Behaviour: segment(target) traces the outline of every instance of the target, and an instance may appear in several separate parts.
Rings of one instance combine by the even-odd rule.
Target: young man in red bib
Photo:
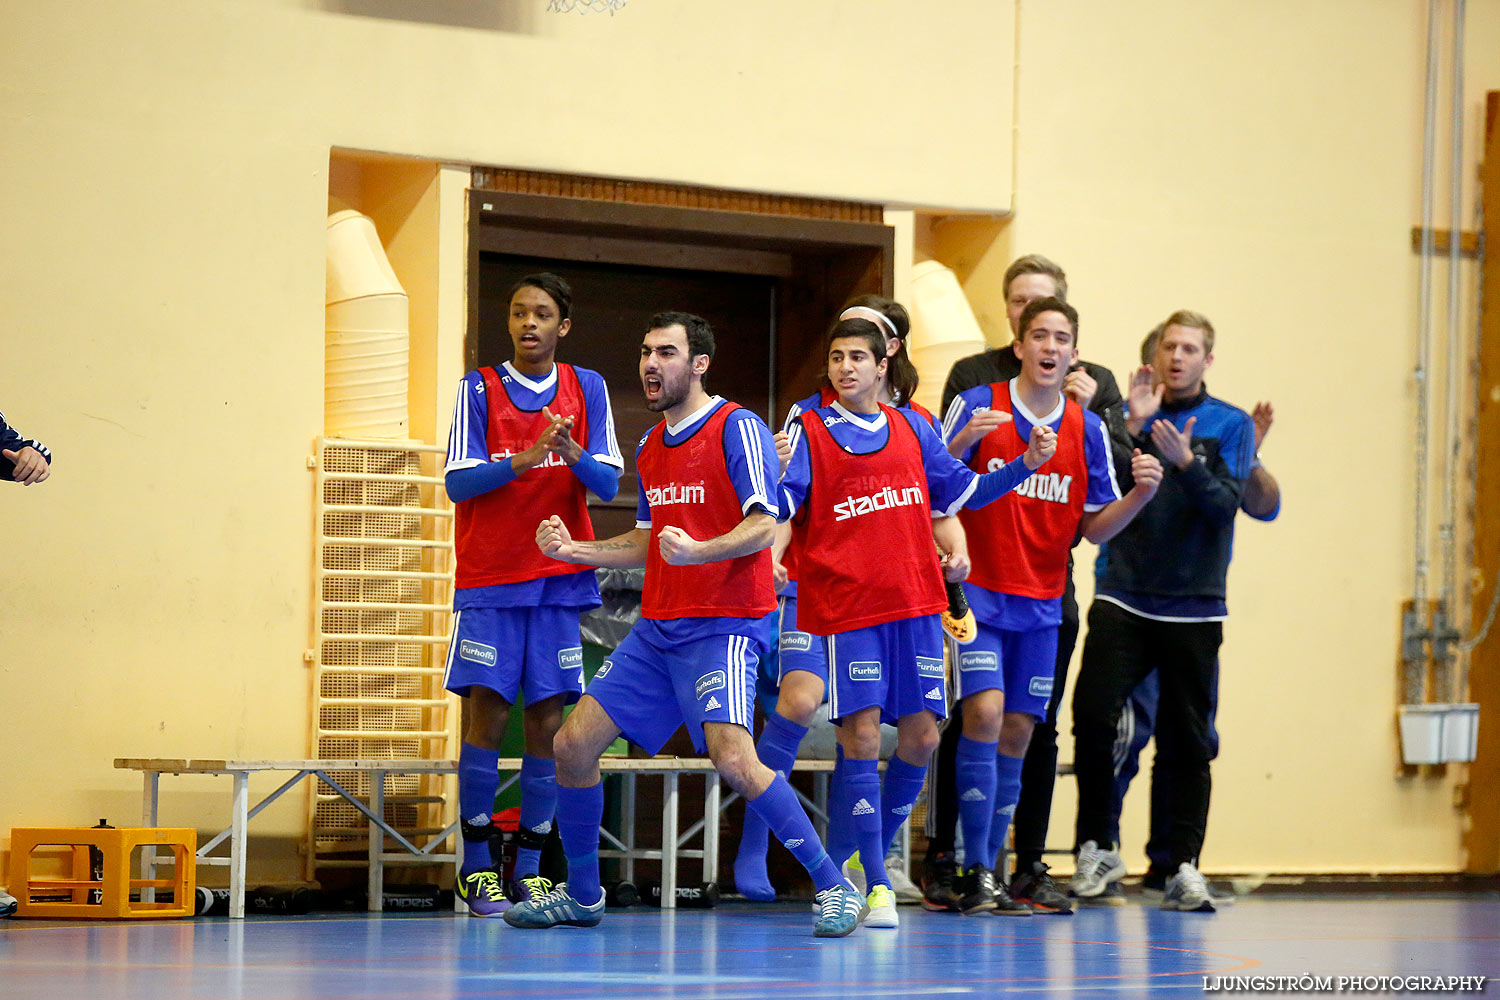
[[[937,721],[947,715],[940,613],[947,605],[943,576],[932,540],[932,516],[990,503],[1023,481],[1050,456],[1055,440],[1050,428],[1037,427],[1023,457],[980,476],[947,453],[930,424],[916,413],[879,404],[879,384],[888,364],[882,332],[869,319],[851,318],[836,323],[829,335],[828,374],[839,400],[803,414],[792,432],[792,455],[782,481],[783,509],[791,518],[800,552],[797,628],[824,638],[830,685],[830,716],[838,725],[844,760],[844,815],[830,818],[851,823],[869,886],[867,926],[893,928],[899,923],[883,858],[921,791],[928,761],[938,741]],[[898,745],[882,783],[877,770],[882,721],[898,727]]]
[[[770,552],[779,505],[774,490],[778,462],[770,429],[748,410],[706,392],[703,383],[715,349],[710,324],[691,314],[670,312],[654,315],[641,349],[640,374],[648,408],[666,417],[643,437],[636,456],[640,485],[636,529],[606,541],[579,540],[561,517],[550,517],[537,528],[536,543],[544,554],[563,563],[618,567],[646,566],[641,619],[601,667],[555,740],[559,783],[559,829],[569,866],[569,882],[505,912],[506,923],[523,928],[596,925],[605,909],[597,856],[603,803],[598,756],[621,733],[653,754],[685,723],[699,751],[705,748],[721,774],[812,875],[819,907],[816,936],[845,936],[856,928],[864,903],[831,862],[789,783],[758,760],[751,734],[757,666],[776,640],[776,617]]]
[[[772,553],[779,586],[778,698],[774,710],[768,712],[757,749],[762,762],[784,774],[789,772],[820,706],[827,702],[828,670],[823,644],[797,626],[798,547],[792,544],[790,524],[779,524]],[[857,318],[872,321],[884,336],[887,367],[876,397],[880,402],[898,408],[911,408],[938,431],[938,424],[930,412],[913,400],[919,377],[906,349],[911,319],[899,302],[877,295],[862,295],[850,301],[838,316],[838,320]],[[772,901],[777,895],[767,875],[767,829],[753,811],[747,811],[734,867],[736,889],[751,900]],[[839,747],[829,787],[829,816],[839,818],[829,824],[825,846],[837,863],[851,862],[845,872],[859,888],[864,876],[857,857],[851,826],[842,821],[848,810],[842,807],[844,759]],[[948,556],[943,569],[948,580],[961,580],[969,568],[962,530],[955,518],[934,519],[933,537]],[[829,381],[815,393],[792,404],[777,439],[778,455],[784,460],[790,457],[789,436],[803,412],[832,405],[839,397]]]
[[[1047,467],[991,507],[959,513],[969,540],[972,569],[964,590],[979,624],[979,638],[954,652],[963,725],[954,768],[965,854],[959,909],[966,914],[1029,915],[1032,907],[1014,900],[992,869],[1020,793],[1022,766],[1035,723],[1044,718],[1052,688],[1069,552],[1079,533],[1098,545],[1120,532],[1154,495],[1163,473],[1157,458],[1136,452],[1131,465],[1135,485],[1122,500],[1116,483],[1108,433],[1100,418],[1063,394],[1064,382],[1077,358],[1077,311],[1058,298],[1046,297],[1028,303],[1021,315],[1013,348],[1022,368],[1015,380],[967,389],[956,397],[943,422],[951,451],[976,471],[999,467],[1022,452],[1036,427],[1051,427],[1058,447]]]
[[[585,491],[607,500],[615,497],[623,461],[616,441],[606,385],[598,373],[554,361],[559,343],[570,331],[571,290],[561,277],[543,272],[522,278],[511,292],[508,326],[514,349],[512,361],[465,374],[455,407],[445,474],[446,489],[456,505],[455,616],[444,685],[467,699],[467,726],[459,758],[460,813],[466,849],[456,888],[474,916],[488,916],[503,910],[504,896],[490,854],[491,814],[499,781],[497,761],[511,706],[524,693],[525,754],[522,759],[519,845],[511,895],[519,899],[551,889],[537,874],[541,849],[552,822],[557,798],[551,746],[566,704],[577,700],[583,689],[579,613],[601,603],[594,575],[550,560],[537,551],[529,531],[516,531],[532,517],[559,512],[577,537],[593,537]]]

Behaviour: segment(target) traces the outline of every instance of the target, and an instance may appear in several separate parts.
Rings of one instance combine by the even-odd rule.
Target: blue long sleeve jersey
[[[37,450],[50,465],[52,461],[52,455],[49,449],[39,441],[26,438],[7,423],[3,413],[0,413],[0,448],[15,452],[29,446]],[[13,462],[0,453],[0,476],[6,481],[12,481],[15,467]]]
[[[1151,428],[1156,420],[1168,420],[1181,431],[1189,419],[1196,418],[1191,441],[1195,460],[1183,471],[1163,460],[1165,475],[1157,494],[1119,535],[1101,547],[1096,566],[1096,596],[1147,617],[1171,621],[1209,621],[1227,618],[1226,576],[1232,552],[1234,521],[1241,504],[1254,457],[1254,426],[1249,414],[1208,394],[1205,387],[1194,399],[1165,402],[1133,442],[1134,446],[1161,457],[1151,440]]]

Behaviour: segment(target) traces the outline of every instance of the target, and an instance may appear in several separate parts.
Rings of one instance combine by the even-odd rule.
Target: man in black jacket
[[[1074,591],[1070,559],[1067,586],[1063,599],[1054,682],[1045,721],[1036,725],[1023,767],[1021,793],[1012,821],[1017,863],[1009,894],[1041,913],[1069,913],[1073,910],[1067,895],[1053,882],[1042,862],[1057,762],[1057,714],[1079,628],[1079,613]],[[954,764],[960,725],[946,726],[930,782],[934,804],[928,815],[929,842],[923,885],[925,907],[937,910],[956,909],[954,839],[958,811],[954,781]],[[1078,403],[1102,416],[1109,430],[1117,468],[1122,457],[1127,471],[1131,454],[1123,414],[1123,399],[1113,374],[1105,367],[1081,361],[1067,376],[1063,390]],[[1014,337],[1018,320],[1027,303],[1049,295],[1066,301],[1067,283],[1064,269],[1040,254],[1018,257],[1006,270],[1003,287],[1008,321]],[[1009,344],[955,362],[943,390],[942,412],[946,415],[958,393],[976,386],[1009,381],[1020,373],[1020,363]]]

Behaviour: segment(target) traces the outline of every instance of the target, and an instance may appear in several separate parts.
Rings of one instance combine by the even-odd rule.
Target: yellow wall
[[[324,222],[334,147],[415,156],[410,183],[354,181],[368,204],[411,206],[404,222],[378,221],[414,298],[413,430],[443,433],[465,324],[461,278],[412,249],[435,237],[442,262],[463,257],[463,166],[470,162],[877,201],[903,208],[1003,211],[1016,206],[1012,223],[945,223],[940,232],[988,231],[966,271],[983,320],[994,275],[1013,251],[1044,250],[1069,266],[1093,356],[1122,370],[1141,331],[1179,303],[1208,311],[1224,331],[1214,389],[1237,401],[1275,398],[1281,419],[1266,455],[1290,494],[1283,522],[1242,532],[1225,660],[1224,745],[1209,867],[1291,869],[1455,869],[1461,862],[1446,782],[1393,777],[1394,606],[1409,585],[1409,381],[1415,273],[1404,233],[1415,219],[1422,10],[1416,0],[1327,3],[1025,3],[1018,23],[1012,3],[964,3],[636,0],[618,16],[547,16],[539,0],[487,7],[371,0],[100,0],[63,7],[27,0],[0,5],[0,301],[5,301],[3,409],[57,452],[56,476],[41,488],[0,490],[7,531],[0,672],[7,766],[0,768],[0,839],[11,826],[131,820],[138,810],[138,783],[108,767],[120,755],[298,757],[306,753],[311,503],[305,456],[321,428]],[[262,817],[262,873],[289,874],[303,807],[291,800]],[[171,792],[166,820],[211,826],[222,813],[228,783],[184,782]],[[1500,35],[1492,2],[1472,5],[1470,53],[1494,52]],[[902,211],[892,217],[904,234],[919,224]]]
[[[324,223],[331,187],[357,198],[376,220],[412,300],[412,433],[445,435],[466,320],[462,274],[432,260],[463,262],[465,167],[470,162],[911,204],[998,209],[1010,205],[1014,6],[975,0],[930,15],[901,0],[877,0],[854,11],[784,0],[739,4],[641,0],[615,18],[547,15],[540,0],[491,5],[364,0],[98,0],[66,7],[24,0],[0,5],[0,218],[0,296],[5,303],[3,409],[21,428],[55,448],[57,473],[44,487],[3,492],[9,535],[0,595],[7,617],[0,657],[7,765],[0,769],[0,848],[12,826],[131,821],[140,814],[137,781],[110,768],[113,756],[298,757],[306,755],[311,501],[306,456],[322,425]],[[301,796],[289,796],[260,819],[256,856],[281,873],[302,824]],[[223,814],[228,782],[174,781],[165,819],[209,827]],[[946,135],[944,169],[911,154],[908,138],[923,126]],[[412,163],[348,163],[330,178],[334,147],[419,157]],[[902,67],[913,58],[926,65],[931,90],[911,88]]]
[[[992,344],[1008,341],[1000,282],[1007,263],[1019,253],[1043,252],[1066,266],[1085,357],[1109,365],[1123,380],[1147,331],[1175,308],[1207,313],[1220,333],[1210,390],[1248,409],[1258,399],[1274,400],[1278,420],[1262,455],[1284,488],[1284,513],[1274,525],[1239,521],[1222,664],[1221,733],[1205,866],[1226,871],[1452,871],[1465,866],[1452,784],[1467,779],[1462,766],[1399,775],[1395,720],[1400,601],[1411,594],[1418,270],[1407,232],[1419,221],[1425,16],[1422,3],[1137,3],[1049,2],[1023,2],[1020,14],[1016,209],[1010,221],[938,217],[919,224],[919,251],[955,267]],[[1469,4],[1465,175],[1472,185],[1485,88],[1500,88],[1500,3]],[[1142,782],[1126,805],[1127,862],[1141,865],[1149,802]],[[1446,92],[1439,130],[1438,226],[1448,226]],[[1068,843],[1076,798],[1065,781],[1054,810],[1053,842]],[[1446,263],[1436,267],[1435,322],[1446,329]],[[1434,455],[1432,521],[1436,522],[1442,465]],[[1465,227],[1473,228],[1472,188],[1464,195]],[[1475,271],[1466,264],[1462,276],[1471,301]],[[1463,330],[1472,330],[1473,303],[1465,300]],[[1085,608],[1091,574],[1078,573]]]

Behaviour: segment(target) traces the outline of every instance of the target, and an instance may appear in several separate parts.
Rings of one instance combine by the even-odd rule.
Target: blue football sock
[[[543,837],[550,832],[557,805],[557,790],[555,762],[551,759],[528,756],[523,756],[519,779],[521,792],[520,823],[521,829]],[[518,847],[514,873],[515,878],[538,874],[541,848]]]
[[[842,864],[857,848],[850,811],[853,802],[848,797],[846,762],[842,746],[837,746],[835,762],[830,778],[827,805],[828,820],[827,839],[828,852],[837,864]]]
[[[787,847],[810,874],[817,890],[832,888],[842,882],[842,875],[824,849],[811,822],[791,787],[782,776],[776,775],[766,790],[746,804],[763,820],[770,831]]]
[[[960,735],[957,744],[955,767],[955,786],[964,841],[964,870],[974,864],[990,865],[994,858],[993,852],[986,858],[981,845],[988,845],[994,805],[997,769],[997,741],[979,742]]]
[[[866,874],[867,889],[879,883],[890,884],[884,865],[884,845],[882,839],[882,817],[878,761],[852,758],[846,758],[845,766],[848,807],[861,862]]]
[[[906,822],[915,803],[921,795],[927,771],[927,765],[913,765],[894,755],[888,762],[882,787],[882,858],[891,850],[896,835],[902,824]]]
[[[987,866],[992,867],[1005,843],[1010,824],[1020,793],[1022,767],[1024,762],[1024,757],[1010,757],[1002,753],[997,756],[994,808],[988,839],[988,859]]]
[[[602,782],[583,788],[558,787],[557,823],[569,870],[567,882],[570,894],[581,903],[591,906],[602,897],[598,858],[599,828],[603,815],[604,799]]]
[[[460,747],[458,766],[459,788],[459,812],[462,819],[476,826],[490,824],[499,783],[498,768],[499,751],[486,749],[464,741]],[[466,876],[495,864],[499,860],[491,856],[490,840],[466,841],[460,874]]]
[[[775,890],[769,881],[766,868],[767,824],[754,809],[746,809],[741,838],[734,865],[735,885],[739,892],[752,900],[770,901],[775,899]],[[768,717],[756,750],[762,763],[785,778],[795,762],[797,750],[808,729],[774,712]]]

